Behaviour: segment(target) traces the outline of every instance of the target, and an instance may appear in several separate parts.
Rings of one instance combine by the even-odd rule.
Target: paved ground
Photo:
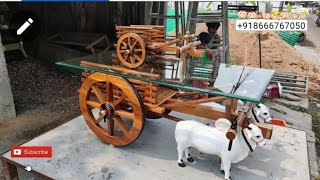
[[[320,27],[317,27],[315,23],[316,15],[313,15],[313,14],[308,17],[308,29],[306,38],[304,42],[300,44],[295,46],[295,49],[302,54],[308,59],[311,61],[315,62],[315,63],[320,65]]]
[[[118,148],[105,144],[98,139],[87,126],[81,116],[27,143],[26,145],[48,145],[53,147],[53,159],[15,159],[18,163],[31,165],[35,171],[36,170],[56,179],[109,179],[118,180],[126,179],[130,180],[141,179],[167,180],[174,179],[224,179],[219,169],[219,159],[215,156],[211,156],[207,155],[200,159],[197,151],[193,149],[192,153],[197,163],[190,164],[188,163],[186,168],[180,168],[177,164],[177,159],[176,144],[174,138],[174,128],[176,123],[172,121],[164,119],[152,120],[147,121],[143,132],[139,139],[129,146]],[[232,166],[231,176],[236,180],[277,179],[304,180],[309,179],[308,157],[307,148],[306,133],[303,131],[280,127],[274,127],[272,140],[268,140],[264,147],[258,147],[252,156]],[[192,116],[178,113],[171,113],[174,115],[184,119],[196,119]],[[10,157],[10,153],[4,156]]]

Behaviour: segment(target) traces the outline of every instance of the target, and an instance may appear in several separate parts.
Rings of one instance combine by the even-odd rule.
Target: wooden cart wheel
[[[140,66],[144,63],[146,56],[146,44],[142,38],[137,34],[133,33],[128,33],[123,35],[118,39],[117,44],[117,55],[120,61],[127,67],[132,68],[136,68]]]
[[[83,82],[80,90],[79,101],[81,111],[89,128],[101,139],[106,142],[116,146],[125,146],[135,141],[142,132],[144,124],[144,110],[142,101],[138,93],[135,89],[126,79],[112,75],[105,74],[96,72],[90,75]],[[94,115],[94,110],[98,110],[98,114]]]

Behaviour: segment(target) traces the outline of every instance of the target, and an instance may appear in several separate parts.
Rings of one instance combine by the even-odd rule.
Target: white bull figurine
[[[216,127],[211,127],[195,121],[181,121],[177,123],[175,131],[175,138],[177,143],[178,157],[178,165],[181,167],[185,167],[183,160],[183,153],[184,151],[188,162],[193,162],[193,159],[189,153],[189,148],[193,147],[203,153],[210,154],[218,155],[221,159],[221,171],[225,173],[225,179],[231,179],[230,174],[231,163],[236,163],[244,159],[248,156],[249,152],[254,150],[258,146],[256,145],[262,146],[266,143],[263,136],[261,130],[257,126],[253,124],[249,124],[248,127],[243,129],[239,128],[238,129],[236,137],[233,141],[232,145],[232,149],[228,152],[229,140],[226,136],[226,133],[229,129],[231,125],[230,121],[226,119],[222,118],[215,122]]]

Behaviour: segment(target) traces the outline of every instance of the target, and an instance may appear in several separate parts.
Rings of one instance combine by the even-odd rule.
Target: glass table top
[[[132,79],[140,80],[171,88],[177,89],[183,91],[194,91],[204,93],[211,95],[221,96],[256,103],[260,101],[266,89],[270,82],[275,71],[271,70],[240,66],[236,65],[220,64],[216,65],[212,64],[202,64],[193,59],[188,60],[185,67],[185,71],[181,70],[184,66],[178,61],[158,60],[146,63],[137,69],[131,69],[120,66],[121,68],[142,73],[159,75],[158,79],[153,76],[146,76],[129,73],[125,74],[117,70],[97,67],[84,67],[81,61],[83,61],[114,67],[120,67],[113,62],[111,53],[106,54],[100,53],[101,54],[70,59],[58,62],[56,64],[64,67],[76,69],[84,71],[99,72],[105,73]]]

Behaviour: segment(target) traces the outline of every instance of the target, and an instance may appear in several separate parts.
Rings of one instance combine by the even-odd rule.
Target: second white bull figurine
[[[193,147],[203,153],[210,154],[218,155],[221,159],[221,169],[225,174],[225,179],[230,179],[230,173],[231,163],[236,163],[244,159],[248,156],[249,152],[254,150],[258,146],[256,145],[262,146],[266,143],[263,136],[261,130],[257,126],[253,124],[249,124],[247,128],[242,129],[238,127],[238,132],[236,137],[233,141],[232,145],[232,149],[228,152],[229,140],[226,136],[226,133],[229,129],[231,125],[230,121],[226,119],[218,119],[215,124],[216,127],[211,127],[195,121],[181,121],[177,123],[175,131],[175,138],[177,143],[178,157],[178,165],[181,167],[186,167],[182,159],[183,157],[183,153],[184,151],[188,162],[193,162],[193,160],[189,153],[189,148]]]

